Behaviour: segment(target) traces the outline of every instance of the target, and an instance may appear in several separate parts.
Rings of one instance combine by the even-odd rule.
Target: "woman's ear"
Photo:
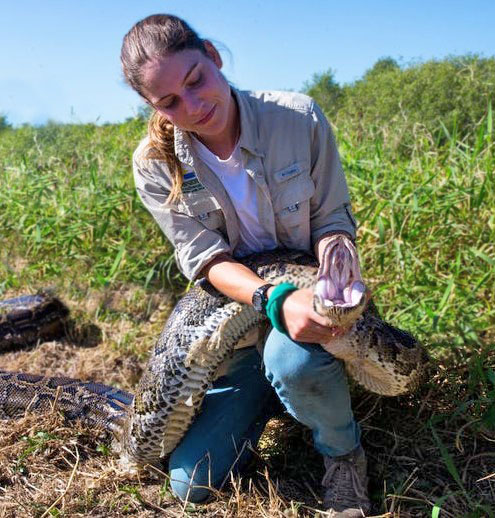
[[[214,45],[209,40],[205,40],[204,43],[205,48],[208,56],[209,56],[219,69],[221,69],[223,65],[223,62],[221,57],[218,51]]]

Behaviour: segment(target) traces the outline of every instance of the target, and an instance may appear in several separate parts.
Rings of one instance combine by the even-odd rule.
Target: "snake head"
[[[369,292],[362,279],[357,252],[353,242],[344,235],[339,234],[330,237],[329,241],[324,250],[321,261],[314,293],[314,308],[316,312],[329,320],[329,325],[338,327],[349,328],[363,312],[369,299]]]

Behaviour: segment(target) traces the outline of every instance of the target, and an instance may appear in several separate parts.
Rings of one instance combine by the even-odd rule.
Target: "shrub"
[[[352,131],[356,131],[361,140],[380,135],[385,146],[400,150],[402,154],[410,154],[418,137],[425,137],[440,144],[451,140],[463,140],[470,135],[475,138],[475,130],[484,117],[495,98],[495,57],[485,58],[475,55],[450,56],[442,60],[433,60],[401,66],[391,58],[382,58],[356,82],[340,86],[335,82],[331,71],[313,77],[312,82],[306,85],[305,91],[316,99],[332,122],[340,127],[347,127]]]
[[[7,116],[0,114],[0,131],[11,128],[11,124],[8,121]]]

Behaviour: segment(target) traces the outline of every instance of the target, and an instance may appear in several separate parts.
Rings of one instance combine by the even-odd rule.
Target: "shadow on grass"
[[[96,325],[92,323],[81,323],[71,319],[69,319],[64,323],[65,335],[70,342],[75,345],[82,348],[90,348],[98,346],[102,341],[103,338],[101,329]]]

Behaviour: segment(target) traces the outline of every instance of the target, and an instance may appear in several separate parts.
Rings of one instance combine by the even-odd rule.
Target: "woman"
[[[342,365],[317,344],[328,342],[339,331],[325,326],[325,320],[312,310],[312,289],[302,289],[288,292],[269,285],[235,259],[244,255],[280,247],[313,251],[320,259],[329,236],[339,232],[355,238],[355,223],[350,210],[348,190],[330,127],[318,106],[306,95],[277,92],[242,92],[231,87],[221,73],[222,59],[212,43],[199,37],[182,19],[166,15],[153,15],[137,23],[124,38],[121,57],[125,79],[155,111],[149,125],[149,133],[134,153],[134,173],[138,194],[174,247],[179,269],[191,280],[204,277],[223,294],[265,313],[268,301],[280,300],[281,310],[277,317],[286,329],[282,332],[272,329],[264,346],[262,359],[254,345],[236,351],[225,375],[218,378],[205,398],[200,414],[170,458],[171,488],[181,499],[199,503],[209,497],[208,487],[221,487],[232,470],[239,471],[251,455],[247,443],[256,444],[268,419],[273,388],[287,410],[298,420],[312,429],[316,448],[323,454],[327,471],[323,481],[326,507],[336,512],[335,516],[361,516],[369,510],[365,456],[361,447],[359,430],[352,413],[348,388]]]

